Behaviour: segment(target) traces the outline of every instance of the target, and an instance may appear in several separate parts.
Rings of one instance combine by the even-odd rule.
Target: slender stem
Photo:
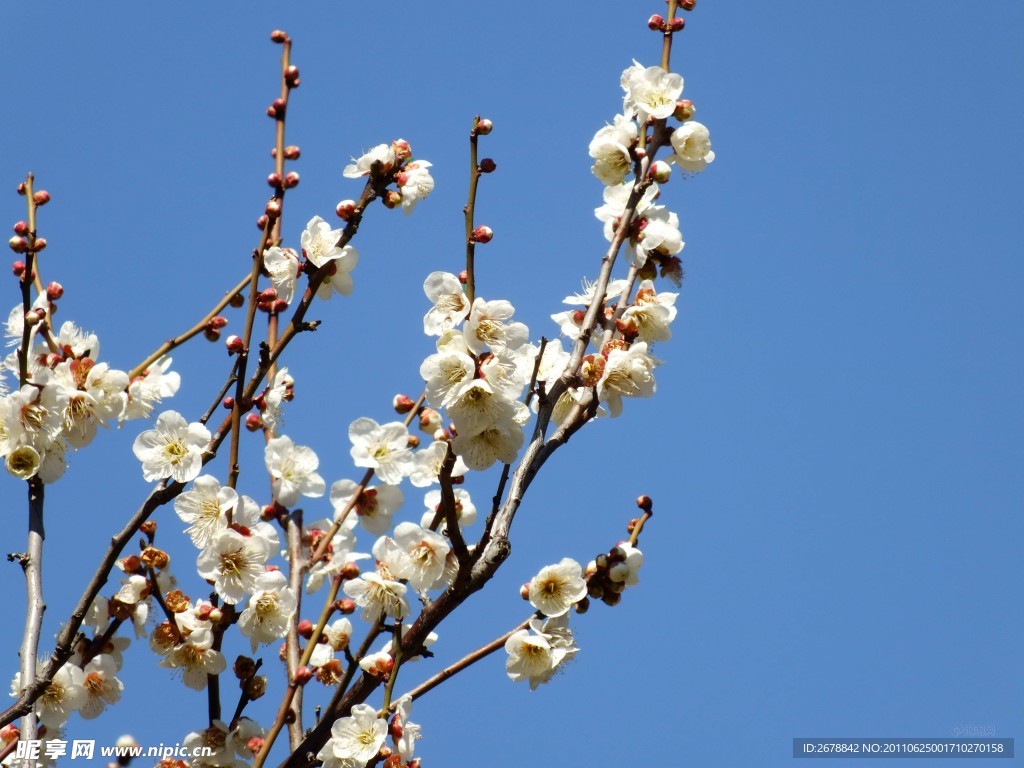
[[[667,72],[669,72],[673,32],[666,31],[663,38],[662,54],[660,64],[661,68]],[[678,0],[668,0],[668,7],[666,23],[666,30],[668,30],[670,24],[675,17],[678,6]]]
[[[645,524],[654,514],[650,511],[645,511],[641,517],[637,521],[632,530],[629,540],[630,545],[636,546],[638,541],[639,536],[642,531]]]
[[[392,696],[399,670],[403,660],[402,647],[402,623],[401,619],[397,619],[393,630],[392,653],[394,660],[394,664],[386,683],[381,711],[386,715],[391,706]]]
[[[468,301],[472,306],[475,296],[475,242],[473,237],[475,204],[478,184],[481,173],[478,163],[478,126],[481,118],[477,114],[474,118],[470,136],[470,170],[468,200],[464,209],[465,219],[466,253],[466,269],[467,277],[465,290]]]
[[[201,320],[189,329],[175,337],[166,341],[129,372],[129,379],[133,379],[144,373],[150,365],[174,349],[205,330],[212,318],[218,315],[230,302],[233,297],[241,293],[251,281],[251,274],[247,274],[235,287],[228,291]]]
[[[42,590],[42,559],[45,534],[43,522],[44,485],[37,477],[27,481],[28,495],[28,535],[27,552],[20,558],[26,581],[27,604],[24,631],[20,652],[21,685],[23,689],[29,687],[35,682],[40,631],[45,607]],[[37,734],[37,723],[34,712],[29,711],[23,716],[20,734],[21,739],[35,739]]]
[[[297,509],[290,512],[285,523],[289,570],[289,586],[296,600],[295,620],[289,622],[286,651],[286,673],[289,680],[293,680],[300,666],[299,645],[300,641],[297,626],[298,618],[301,614],[301,606],[302,586],[305,568],[302,552],[302,510]],[[294,694],[290,706],[293,716],[289,725],[289,742],[292,749],[296,748],[303,738],[302,715],[302,689],[298,688]]]
[[[236,727],[244,709],[251,700],[249,693],[248,682],[254,679],[262,666],[263,662],[262,658],[255,661],[252,675],[247,679],[242,686],[238,702],[228,728],[232,730]]]
[[[27,199],[28,221],[29,230],[27,236],[28,248],[25,261],[25,269],[20,278],[23,323],[22,336],[17,355],[19,371],[19,386],[24,387],[28,382],[28,360],[30,352],[32,330],[28,317],[32,304],[32,298],[31,294],[32,282],[30,277],[35,270],[36,255],[35,251],[36,243],[36,215],[37,207],[34,200],[34,174],[29,173],[24,183],[25,195]]]
[[[463,670],[502,648],[511,636],[517,632],[528,627],[530,622],[535,617],[531,616],[503,635],[478,649],[468,654],[403,695],[400,699],[408,697],[414,701]],[[392,703],[391,708],[395,708]]]

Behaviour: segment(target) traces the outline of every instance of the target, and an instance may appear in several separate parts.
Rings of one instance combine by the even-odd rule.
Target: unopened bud
[[[309,682],[314,676],[314,672],[307,666],[303,666],[296,670],[294,680],[297,685],[302,686]]]
[[[28,250],[28,241],[23,237],[19,236],[15,236],[9,239],[9,247],[16,253],[26,253]]]
[[[360,570],[357,564],[353,562],[347,562],[340,571],[341,578],[345,580],[351,580],[357,578],[360,574]]]
[[[653,506],[653,501],[648,495],[642,495],[637,498],[636,503],[637,507],[646,512],[651,513]]]
[[[225,343],[229,355],[232,355],[241,352],[245,347],[244,341],[238,335],[232,335],[227,338]]]
[[[130,555],[119,562],[118,564],[122,571],[127,574],[134,574],[139,572],[142,567],[142,562],[139,556],[135,555]]]
[[[596,561],[593,560],[589,562],[584,570],[584,577],[589,580],[593,576],[597,574],[598,570],[597,566]]]
[[[399,206],[402,201],[402,194],[398,191],[388,189],[385,192],[381,199],[383,204],[389,209],[393,209]]]
[[[262,750],[264,743],[264,738],[258,736],[254,736],[247,741],[246,748],[254,757]]]
[[[20,731],[18,727],[12,724],[9,724],[0,729],[0,739],[5,743],[10,744],[16,741],[20,735]]]
[[[174,613],[181,613],[187,610],[191,607],[189,598],[180,590],[176,589],[169,592],[165,595],[165,604],[170,611]]]
[[[288,302],[283,299],[278,299],[271,305],[271,310],[272,314],[280,314],[286,311],[288,307]]]
[[[314,625],[310,620],[306,619],[300,621],[296,628],[299,635],[307,640],[311,639],[314,629]]]
[[[169,564],[169,557],[167,553],[154,547],[147,547],[142,553],[140,557],[142,563],[148,567],[158,570],[163,570]]]
[[[583,614],[588,611],[590,606],[590,602],[589,598],[585,597],[573,605],[577,614]]]
[[[29,226],[27,222],[23,221],[19,221],[14,225],[13,230],[17,235],[22,236],[26,236],[29,232]]]
[[[44,250],[47,246],[47,240],[43,237],[38,237],[34,239],[33,248],[34,252],[40,252]]]
[[[267,180],[268,185],[275,188],[282,185],[282,178],[277,172],[273,172],[268,175]]]
[[[245,300],[244,296],[240,293],[235,293],[229,301],[229,305],[234,308],[239,308],[244,306]]]
[[[349,598],[344,598],[335,602],[336,610],[345,615],[349,615],[355,612],[356,608],[355,602]]]
[[[481,225],[474,229],[471,235],[471,241],[483,244],[485,244],[491,241],[493,237],[493,230],[489,227],[485,225]]]
[[[271,198],[266,205],[265,212],[266,216],[270,219],[276,219],[280,216],[282,209],[281,202],[276,198]]]
[[[45,311],[39,308],[31,310],[24,315],[24,323],[30,326],[35,325],[42,321],[45,317]]]
[[[255,675],[244,684],[244,689],[246,694],[250,700],[256,700],[260,698],[266,693],[268,681],[266,676],[260,675]]]
[[[420,430],[427,434],[433,434],[442,427],[442,420],[440,414],[434,410],[429,408],[425,408],[420,412],[419,425]]]
[[[520,589],[520,593],[521,597],[525,600],[529,600],[530,592],[530,583],[524,583]]]
[[[417,435],[410,434],[407,438],[407,447],[411,449],[417,448],[420,444],[420,439]]]
[[[602,602],[609,606],[617,605],[621,600],[621,593],[615,592],[605,592],[601,598]]]
[[[669,31],[673,33],[681,31],[685,25],[685,20],[681,17],[674,17],[669,23],[668,27]]]
[[[209,326],[216,328],[223,328],[228,324],[228,320],[223,316],[217,315],[212,318],[209,322]]]
[[[46,293],[48,301],[56,301],[63,296],[64,290],[60,283],[52,282],[46,287]]]
[[[17,193],[22,196],[26,195],[27,189],[25,182],[20,182],[17,187]]]
[[[685,11],[693,11],[696,5],[696,0],[680,0],[679,5],[680,8]]]
[[[255,412],[252,412],[246,415],[245,425],[248,430],[252,432],[258,431],[263,428],[262,420],[259,414]]]
[[[257,300],[262,303],[271,303],[277,299],[277,290],[270,286],[258,294]]]
[[[300,73],[299,68],[294,65],[289,65],[285,71],[284,76],[287,83],[294,88],[293,84],[298,82]]]
[[[460,284],[465,285],[468,283],[468,270],[463,270],[459,273],[458,277]]]
[[[402,763],[401,756],[398,754],[392,754],[382,763],[382,768],[402,768]],[[401,739],[401,735],[394,738],[397,740]],[[399,726],[399,731],[403,730]]]
[[[286,174],[283,181],[283,184],[286,189],[290,189],[295,187],[299,184],[300,178],[299,173],[292,171]]]
[[[299,147],[295,145],[289,145],[284,148],[284,157],[288,160],[293,161],[298,159],[301,155],[301,151]]]
[[[147,520],[141,525],[139,530],[148,537],[152,538],[155,534],[157,530],[157,523],[153,520]]]
[[[496,163],[493,159],[489,158],[485,158],[479,162],[479,168],[482,173],[493,173],[496,169]]]
[[[346,221],[350,220],[356,211],[355,201],[351,200],[343,200],[338,203],[336,207],[336,213],[339,218]]]
[[[625,581],[628,577],[630,573],[629,567],[623,562],[617,562],[608,569],[608,578],[615,583],[620,583]]]
[[[283,118],[284,115],[287,108],[287,101],[279,96],[272,102],[271,107],[274,111],[276,117]]]
[[[489,119],[484,118],[477,121],[476,128],[476,133],[479,135],[487,135],[491,133],[493,129],[493,122]]]
[[[658,183],[664,183],[668,181],[671,175],[671,166],[666,162],[659,160],[653,163],[649,172],[651,177]]]
[[[256,671],[255,663],[253,659],[244,655],[239,655],[236,659],[233,665],[233,672],[238,680],[243,681],[251,677]]]
[[[677,120],[684,121],[692,119],[695,115],[696,109],[692,101],[688,99],[684,99],[677,101],[673,115]]]
[[[256,222],[258,229],[264,230],[268,224],[269,218],[266,214],[261,214],[258,218]]]
[[[38,206],[42,206],[47,204],[50,200],[50,195],[47,191],[43,190],[39,190],[33,194],[33,202]]]
[[[637,159],[643,159],[646,155],[646,150],[643,148],[638,146],[633,149],[633,152]]]
[[[649,28],[654,31],[663,31],[665,19],[659,14],[654,14],[649,19],[647,23]]]
[[[284,30],[276,29],[271,33],[270,38],[272,42],[280,44],[285,42],[288,40],[288,36]]]
[[[399,139],[392,142],[391,148],[395,155],[396,159],[400,162],[410,158],[412,155],[411,147],[407,141],[403,139]]]
[[[396,412],[400,414],[406,414],[413,410],[416,404],[411,398],[403,394],[398,394],[393,399],[393,407]]]

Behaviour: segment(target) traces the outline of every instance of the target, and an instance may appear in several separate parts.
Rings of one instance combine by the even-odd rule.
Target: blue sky
[[[442,635],[437,661],[445,663],[510,628],[526,614],[516,589],[541,566],[567,555],[585,561],[617,540],[638,492],[655,498],[641,585],[612,610],[598,605],[576,623],[582,652],[564,675],[533,693],[506,680],[498,655],[417,704],[425,765],[462,764],[468,755],[502,767],[534,760],[576,765],[662,760],[700,766],[782,766],[795,736],[952,736],[957,727],[978,726],[1014,738],[1024,723],[1021,578],[1024,419],[1019,235],[1024,9],[1019,3],[715,3],[704,0],[688,19],[673,61],[712,136],[717,159],[705,175],[667,184],[663,200],[681,216],[686,273],[673,340],[660,346],[657,397],[628,403],[622,419],[592,424],[545,468],[517,519],[514,554],[490,587]],[[422,278],[435,269],[460,269],[468,126],[478,112],[496,122],[481,151],[499,164],[482,185],[477,217],[497,234],[479,253],[479,294],[512,300],[535,337],[556,332],[548,317],[596,268],[605,243],[593,214],[602,186],[590,175],[587,142],[621,105],[618,75],[632,60],[655,64],[661,45],[644,20],[664,6],[599,0],[583,5],[526,2],[485,8],[462,0],[439,6],[317,3],[163,7],[6,4],[0,22],[18,38],[0,75],[9,110],[0,137],[0,204],[10,224],[25,215],[13,187],[31,169],[54,197],[40,221],[49,242],[42,274],[66,286],[59,313],[100,334],[103,358],[127,370],[166,337],[189,326],[246,270],[264,200],[274,125],[262,113],[276,93],[277,50],[266,38],[275,26],[290,31],[303,78],[289,114],[288,138],[302,147],[301,184],[286,200],[285,238],[294,245],[306,220],[359,191],[340,171],[362,149],[401,136],[436,167],[437,191],[408,218],[376,207],[359,232],[355,296],[316,308],[323,329],[297,346],[290,362],[300,394],[288,414],[287,433],[318,450],[327,481],[350,476],[346,425],[360,415],[386,420],[392,392],[418,392],[418,364],[432,347],[420,330]],[[48,491],[47,641],[69,609],[103,542],[147,493],[130,445],[141,426],[135,422],[74,457],[67,477]],[[97,722],[72,721],[69,737],[107,739],[128,730],[144,745],[173,741],[204,724],[205,699],[170,681],[141,643],[128,659],[125,704]],[[196,417],[228,369],[222,348],[199,340],[174,356],[185,383],[171,407]],[[14,673],[24,590],[19,569],[0,570],[11,617],[0,646]],[[0,477],[9,551],[20,547],[23,487]],[[245,492],[266,494],[258,461],[241,473]],[[192,580],[189,547],[171,545],[179,578]],[[157,517],[164,537],[181,526],[166,509]],[[422,661],[409,683],[433,671]]]

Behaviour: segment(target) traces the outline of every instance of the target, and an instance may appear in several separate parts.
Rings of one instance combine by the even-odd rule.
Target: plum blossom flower
[[[358,497],[352,506],[358,517],[359,524],[366,530],[379,536],[390,530],[392,517],[404,502],[404,494],[398,486],[385,484],[376,486],[368,486],[360,492]],[[345,479],[334,482],[331,487],[330,500],[335,512],[335,519],[346,509],[359,487],[355,482]]]
[[[421,365],[420,374],[425,381],[426,397],[428,403],[435,408],[444,408],[457,390],[464,384],[473,380],[476,370],[476,364],[472,357],[459,350],[445,350],[427,357]]]
[[[367,622],[374,623],[383,616],[395,618],[403,617],[409,615],[409,607],[406,597],[407,587],[399,581],[384,577],[376,572],[368,572],[344,583],[343,588],[346,594],[353,599],[362,610],[361,615]]]
[[[173,358],[164,356],[153,363],[145,372],[130,383],[128,389],[128,401],[121,419],[126,420],[148,417],[156,405],[160,404],[163,399],[174,396],[180,387],[180,374],[169,370]]]
[[[277,501],[283,506],[288,507],[297,503],[301,496],[317,498],[323,495],[326,488],[325,480],[316,472],[320,460],[311,448],[304,446],[296,446],[288,436],[279,436],[268,441],[265,450],[265,462],[267,470],[272,479],[272,490]]]
[[[424,334],[434,336],[439,336],[451,329],[468,315],[471,307],[469,301],[457,276],[451,273],[436,270],[426,277],[423,288],[426,297],[434,304],[424,317]]]
[[[462,457],[467,467],[474,470],[485,470],[499,460],[503,463],[513,463],[524,441],[524,435],[521,427],[513,422],[506,422],[488,427],[476,434],[469,436],[459,434],[452,439],[452,446],[458,455]]]
[[[386,738],[388,730],[387,721],[378,717],[375,708],[366,704],[357,704],[352,707],[350,716],[336,720],[331,729],[331,737],[317,755],[318,759],[323,761],[325,768],[361,768],[377,755]]]
[[[476,296],[471,309],[470,316],[465,328],[465,338],[467,347],[475,354],[479,354],[487,347],[493,352],[516,349],[528,341],[529,331],[525,324],[517,322],[509,322],[515,311],[512,304],[506,300],[487,301]]]
[[[413,701],[410,695],[405,695],[395,701],[396,713],[394,722],[398,725],[401,733],[399,737],[395,738],[393,730],[393,743],[403,762],[407,762],[413,755],[416,741],[421,738],[422,726],[408,721],[413,707]]]
[[[583,578],[581,564],[570,558],[563,558],[558,564],[546,566],[529,582],[528,594],[531,605],[546,616],[554,617],[566,614],[572,605],[584,598],[587,593],[586,582]]]
[[[264,266],[269,274],[278,298],[290,304],[293,300],[296,288],[300,262],[298,257],[294,250],[273,245],[264,252]]]
[[[282,408],[284,402],[293,398],[294,379],[290,374],[287,367],[282,367],[276,371],[263,395],[264,408],[261,414],[264,427],[276,435],[283,423]]]
[[[254,591],[246,608],[239,617],[238,624],[240,632],[251,639],[251,648],[254,653],[260,643],[269,643],[287,635],[289,622],[296,609],[296,597],[288,586],[287,578],[279,570],[263,573],[257,578]]]
[[[306,258],[318,269],[330,264],[330,268],[317,290],[317,296],[325,300],[330,299],[335,291],[346,296],[350,295],[354,286],[350,273],[358,263],[359,255],[356,249],[351,245],[337,246],[343,230],[333,230],[320,216],[315,216],[308,222],[306,230],[301,234],[301,245]]]
[[[636,114],[639,122],[643,123],[650,117],[656,119],[664,119],[670,117],[676,109],[676,103],[682,94],[684,83],[683,77],[675,73],[670,73],[657,66],[645,68],[634,60],[634,64],[622,73],[620,83],[625,92],[623,111],[626,115]]]
[[[638,338],[646,342],[666,341],[671,338],[670,326],[677,314],[675,303],[678,294],[666,292],[656,293],[652,280],[644,280],[640,285],[634,304],[626,308],[622,316],[623,322],[630,322],[635,325]]]
[[[506,672],[512,681],[528,680],[532,691],[540,684],[549,680],[568,652],[565,648],[556,648],[542,635],[533,634],[526,628],[514,633],[506,642],[504,647],[508,655],[506,662]]]
[[[632,169],[631,147],[638,139],[638,128],[629,117],[617,114],[612,125],[608,125],[598,131],[589,145],[589,155],[596,160],[591,172],[605,185],[617,185],[622,183]]]
[[[395,527],[393,539],[395,543],[407,556],[399,570],[394,573],[395,577],[407,579],[409,584],[418,592],[428,591],[440,581],[444,573],[446,559],[452,547],[444,537],[411,522],[404,522]]]
[[[87,696],[85,701],[79,711],[81,716],[85,719],[94,719],[102,713],[106,706],[119,702],[124,685],[116,676],[117,668],[114,660],[110,655],[100,654],[95,657],[84,667],[82,684]]]
[[[695,173],[703,171],[715,159],[715,154],[711,149],[710,133],[706,126],[696,121],[688,121],[674,131],[670,138],[675,154],[670,157],[668,161],[677,163],[682,169]]]
[[[408,163],[397,175],[396,179],[402,195],[402,210],[408,216],[419,201],[425,198],[433,191],[435,183],[433,178],[427,169],[433,165],[429,162],[420,160]]]
[[[627,349],[614,349],[609,352],[604,371],[597,385],[597,394],[600,401],[606,403],[612,418],[619,416],[622,410],[622,397],[649,397],[654,393],[656,386],[653,370],[661,362],[649,354],[646,342],[636,342]]]
[[[349,451],[356,466],[373,468],[380,479],[387,484],[396,485],[407,475],[411,468],[411,457],[408,442],[408,428],[400,422],[392,422],[380,425],[372,419],[364,417],[352,422],[349,428],[349,437],[353,445]]]
[[[477,510],[471,499],[470,494],[462,488],[455,488],[453,491],[455,500],[457,519],[461,528],[474,524],[477,516]],[[424,501],[426,508],[421,520],[421,525],[426,528],[430,526],[441,503],[441,492],[438,488],[425,494]],[[443,517],[440,525],[443,530],[445,523]]]
[[[375,163],[380,163],[380,170],[385,172],[391,169],[396,163],[396,155],[391,145],[385,144],[379,144],[357,159],[353,158],[353,162],[345,167],[343,174],[346,178],[359,178],[370,174]]]
[[[183,493],[175,500],[174,509],[181,520],[190,526],[185,530],[197,548],[204,549],[209,545],[216,534],[227,527],[228,523],[226,513],[237,506],[238,496],[234,489],[220,484],[214,476],[203,475],[196,478],[191,489]]]
[[[154,429],[141,433],[134,442],[133,451],[142,464],[144,479],[151,482],[169,477],[178,482],[185,483],[197,478],[202,466],[202,456],[211,438],[209,430],[199,422],[189,423],[176,411],[164,411],[157,419]]]
[[[231,528],[218,532],[208,547],[201,551],[197,559],[197,569],[201,577],[212,582],[217,593],[226,603],[236,604],[256,588],[258,578],[264,573],[264,566],[273,552],[266,539],[256,535],[245,536]]]

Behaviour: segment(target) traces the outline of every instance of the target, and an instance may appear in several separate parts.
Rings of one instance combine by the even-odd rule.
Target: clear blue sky
[[[1024,611],[1020,597],[1024,486],[1022,267],[1019,245],[1024,5],[1004,0],[981,3],[702,2],[673,57],[718,153],[707,174],[666,188],[665,201],[682,219],[687,273],[673,340],[659,347],[658,397],[628,404],[623,418],[591,425],[546,467],[517,520],[515,552],[494,583],[441,638],[437,660],[446,662],[508,629],[526,614],[516,588],[541,566],[567,555],[585,561],[617,539],[638,492],[656,499],[641,584],[615,610],[598,606],[576,623],[582,652],[564,675],[533,693],[506,680],[499,655],[421,701],[413,718],[426,726],[418,751],[428,765],[553,763],[572,766],[659,763],[715,767],[788,765],[795,736],[952,736],[956,727],[985,726],[1001,737],[1024,737]],[[0,13],[9,51],[0,79],[7,101],[0,156],[0,208],[9,224],[25,215],[13,187],[31,169],[54,197],[40,221],[49,242],[43,275],[66,286],[59,313],[100,334],[103,358],[127,370],[162,339],[187,327],[246,270],[264,200],[274,126],[262,113],[275,94],[278,50],[266,38],[275,26],[291,32],[303,78],[288,119],[289,142],[302,146],[301,184],[288,198],[284,223],[292,245],[306,220],[359,190],[340,173],[351,154],[400,136],[436,167],[437,191],[409,218],[375,207],[359,234],[355,295],[314,310],[325,326],[290,359],[300,394],[287,416],[290,436],[319,450],[327,482],[352,475],[344,430],[357,415],[386,420],[392,392],[418,392],[418,366],[431,344],[418,330],[426,305],[418,286],[429,271],[460,268],[468,125],[477,112],[497,125],[483,147],[499,166],[483,183],[477,217],[497,234],[480,255],[480,294],[513,300],[535,337],[555,332],[547,316],[595,269],[605,243],[593,214],[602,186],[590,174],[587,141],[620,108],[619,73],[633,59],[655,64],[661,44],[644,22],[663,5],[596,0],[583,4],[246,3],[185,6],[5,4]],[[101,437],[48,493],[46,646],[94,565],[95,551],[147,493],[130,446],[139,423]],[[68,737],[107,739],[127,730],[145,745],[177,740],[205,723],[205,698],[171,681],[142,643],[128,659],[124,705],[93,724],[73,719]],[[228,366],[221,347],[198,341],[175,356],[186,383],[172,407],[196,418]],[[10,620],[0,642],[9,674],[15,672],[24,585],[14,565],[0,570]],[[9,551],[23,547],[23,485],[0,477]],[[243,490],[265,496],[265,480],[255,462],[242,470]],[[172,546],[179,577],[193,579],[189,545]],[[158,515],[164,541],[181,526],[169,508]],[[431,673],[427,662],[403,680]]]

